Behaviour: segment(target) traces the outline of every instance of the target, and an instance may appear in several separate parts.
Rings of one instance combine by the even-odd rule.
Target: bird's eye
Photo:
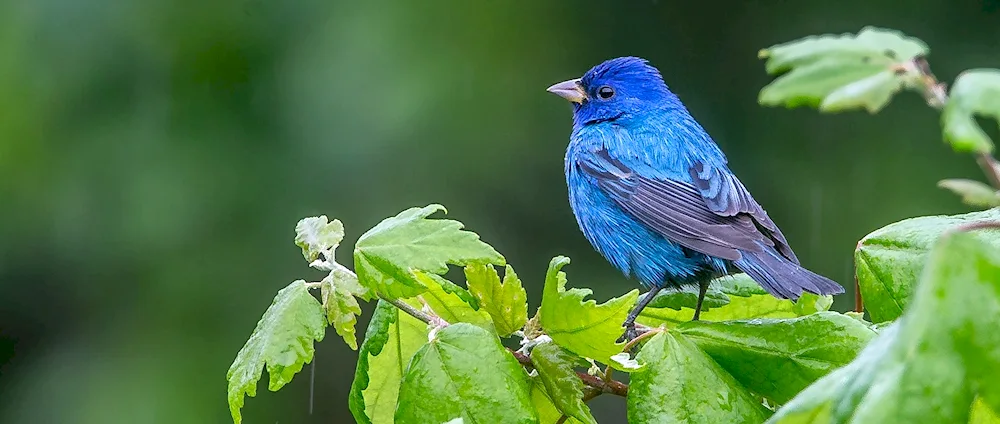
[[[603,86],[598,89],[598,96],[603,99],[609,99],[614,96],[615,92],[614,89],[609,86]]]

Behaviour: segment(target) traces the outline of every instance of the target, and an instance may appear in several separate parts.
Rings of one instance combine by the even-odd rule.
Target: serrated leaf
[[[329,223],[326,215],[315,217],[309,217],[301,219],[297,224],[295,229],[296,235],[294,240],[295,244],[302,249],[303,256],[307,262],[311,262],[317,259],[323,251],[333,251],[337,247],[344,237],[344,228],[342,223],[336,219]]]
[[[1000,219],[1000,211],[993,209],[984,211],[952,216],[933,216],[908,219],[886,226],[867,235],[859,242],[855,254],[856,272],[865,307],[874,323],[879,323],[895,320],[905,308],[931,248],[941,234],[958,226],[979,221]],[[1000,239],[995,231],[979,231],[974,235],[1000,249]]]
[[[403,374],[413,354],[428,341],[428,330],[426,324],[406,314],[400,314],[398,309],[383,300],[379,300],[368,327],[365,339],[361,346],[354,380],[352,384],[349,399],[349,407],[357,423],[365,424],[392,424],[397,402],[399,387]]]
[[[713,280],[708,290],[700,319],[704,321],[720,321],[759,318],[791,318],[827,310],[832,304],[832,296],[820,296],[804,293],[798,301],[775,298],[762,289],[758,284],[745,274],[739,273]],[[664,325],[671,327],[690,321],[693,317],[696,301],[696,289],[686,289],[680,292],[663,290],[654,300],[668,306],[664,308],[648,307],[641,312],[638,322],[653,327]],[[695,296],[691,297],[692,290]]]
[[[463,224],[457,221],[442,219],[427,219],[432,214],[445,208],[439,205],[431,205],[421,208],[411,208],[381,222],[359,238],[354,253],[355,269],[362,284],[369,288],[390,298],[404,298],[416,296],[426,291],[410,271],[415,270],[441,275],[448,271],[448,264],[460,266],[481,263],[504,265],[505,259],[489,245],[481,241],[476,233],[462,230]]]
[[[528,378],[518,361],[506,351],[496,336],[479,327],[464,323],[459,323],[440,329],[435,338],[420,348],[414,356],[403,378],[399,393],[399,404],[395,413],[395,422],[401,424],[442,422],[459,416],[468,422],[485,423],[537,423],[538,419],[531,402]]]
[[[938,187],[947,189],[960,196],[965,204],[975,207],[987,207],[985,208],[1000,206],[1000,194],[997,190],[982,182],[968,179],[945,179],[938,182]]]
[[[481,306],[492,318],[497,331],[500,336],[505,337],[522,328],[527,321],[527,296],[521,282],[511,266],[507,265],[502,283],[495,267],[488,265],[471,265],[465,267],[465,274],[469,291],[478,301]]]
[[[759,57],[767,59],[766,69],[769,74],[786,73],[761,90],[758,101],[763,105],[784,105],[791,107],[802,105],[820,106],[820,110],[832,112],[864,107],[871,112],[879,110],[887,104],[895,92],[908,83],[911,74],[897,71],[899,65],[928,52],[927,46],[919,40],[903,35],[899,32],[871,27],[865,27],[856,36],[851,34],[812,36],[786,43],[773,46],[760,52]]]
[[[911,304],[897,321],[883,330],[850,364],[832,372],[803,391],[777,411],[768,423],[960,423],[968,421],[973,401],[977,393],[986,404],[994,408],[1000,404],[1000,382],[995,377],[1000,366],[1000,297],[1000,255],[995,248],[968,234],[955,234],[941,238],[929,256]]]
[[[415,277],[429,290],[421,296],[427,303],[437,316],[449,323],[467,322],[493,332],[495,331],[493,322],[489,314],[482,310],[476,310],[464,299],[471,297],[468,292],[440,276],[414,270]],[[445,290],[443,283],[450,284],[454,288],[465,292],[465,296]]]
[[[359,284],[356,276],[345,269],[337,268],[330,272],[321,282],[321,295],[322,303],[326,312],[327,321],[353,350],[357,350],[357,345],[355,329],[357,318],[362,312],[355,296],[364,298],[369,291]]]
[[[244,395],[255,397],[257,384],[265,365],[270,376],[268,389],[275,392],[292,380],[305,364],[311,362],[314,352],[314,341],[321,341],[324,337],[326,324],[322,305],[309,292],[303,280],[297,280],[280,290],[260,320],[246,343],[237,355],[227,373],[229,406],[235,423],[241,423],[240,409],[244,406]]]
[[[596,424],[588,406],[582,401],[584,385],[573,368],[580,359],[554,343],[541,343],[534,347],[530,356],[548,397],[562,414],[575,418],[585,423]]]
[[[539,420],[539,424],[556,424],[563,416],[562,412],[557,409],[546,391],[545,387],[540,377],[536,376],[530,378],[531,387],[530,391],[532,403],[537,413]],[[572,417],[568,417],[563,424],[582,424],[580,421]]]
[[[640,424],[655,423],[739,423],[758,424],[766,419],[768,412],[755,397],[692,342],[682,335],[671,332],[662,332],[653,336],[643,346],[638,355],[638,361],[648,364],[643,370],[632,373],[627,398],[628,422]]]
[[[802,317],[787,319],[757,319],[745,321],[707,322],[690,322],[679,325],[674,331],[682,334],[711,356],[720,366],[732,375],[747,389],[780,404],[786,402],[800,391],[819,378],[852,361],[871,339],[875,338],[875,332],[858,320],[835,312],[821,312]]]
[[[615,343],[624,331],[622,325],[630,310],[638,298],[639,290],[633,290],[623,296],[609,300],[599,305],[593,300],[584,300],[593,293],[590,289],[575,288],[567,290],[565,273],[560,269],[570,262],[569,258],[559,256],[551,260],[547,271],[541,306],[538,312],[541,325],[545,332],[559,345],[580,356],[608,363],[610,356],[621,352],[624,343]]]
[[[974,69],[966,71],[959,75],[950,91],[950,96],[942,115],[942,124],[945,141],[951,144],[954,150],[961,152],[974,152],[993,153],[993,143],[989,136],[979,127],[975,120],[976,115],[1000,120],[1000,70],[994,69]]]

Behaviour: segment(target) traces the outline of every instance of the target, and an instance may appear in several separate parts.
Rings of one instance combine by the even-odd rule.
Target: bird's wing
[[[692,174],[708,176],[696,178],[694,185],[684,182],[641,175],[602,149],[577,161],[579,168],[588,175],[628,214],[663,236],[687,248],[712,256],[735,261],[742,257],[740,251],[760,252],[764,245],[776,245],[777,240],[769,233],[778,234],[782,243],[784,239],[771,221],[734,176],[728,181],[716,179],[724,173],[704,172],[704,165],[693,167]],[[724,193],[719,187],[725,183],[731,184]],[[759,221],[757,215],[763,216]]]
[[[762,228],[762,232],[767,236],[778,252],[796,264],[800,264],[798,260],[781,231],[769,217],[766,212],[756,201],[738,178],[728,170],[699,161],[695,161],[689,169],[689,173],[694,183],[710,210],[722,216],[732,216],[740,214],[747,214]]]

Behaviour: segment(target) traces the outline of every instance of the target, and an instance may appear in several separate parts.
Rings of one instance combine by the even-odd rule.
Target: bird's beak
[[[587,98],[587,96],[580,84],[580,79],[574,79],[562,82],[553,85],[547,88],[547,91],[558,95],[571,102],[582,104]]]

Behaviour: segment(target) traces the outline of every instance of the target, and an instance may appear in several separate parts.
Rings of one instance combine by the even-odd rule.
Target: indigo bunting
[[[727,165],[727,157],[664,82],[659,71],[642,58],[624,57],[608,60],[594,67],[579,78],[555,84],[547,89],[573,103],[573,127],[565,157],[565,171],[570,204],[582,233],[598,252],[625,275],[639,281],[649,291],[630,312],[624,324],[623,340],[635,338],[635,319],[661,289],[698,285],[698,298],[693,320],[697,320],[711,279],[743,271],[774,297],[797,300],[804,291],[816,294],[843,294],[844,288],[829,279],[803,268],[780,230]]]

